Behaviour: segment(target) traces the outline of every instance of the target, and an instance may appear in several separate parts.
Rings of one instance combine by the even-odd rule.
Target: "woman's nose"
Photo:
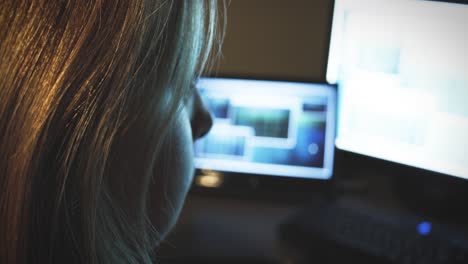
[[[208,133],[211,128],[213,124],[213,120],[211,115],[208,109],[205,105],[198,91],[196,91],[194,95],[193,102],[193,114],[191,122],[192,132],[193,139],[194,141],[204,136]]]

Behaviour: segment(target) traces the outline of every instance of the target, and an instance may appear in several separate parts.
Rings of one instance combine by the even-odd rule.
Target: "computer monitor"
[[[213,127],[209,133],[195,144],[195,167],[200,170],[239,174],[257,175],[261,177],[273,177],[327,180],[332,176],[334,147],[335,124],[336,89],[333,85],[295,82],[218,78],[200,78],[196,85],[205,103],[212,113],[214,121]]]
[[[468,180],[468,30],[466,26],[468,22],[468,5],[445,2],[406,0],[335,0],[327,72],[327,82],[338,84],[338,119],[336,145],[338,149],[414,167],[444,175],[449,175]]]

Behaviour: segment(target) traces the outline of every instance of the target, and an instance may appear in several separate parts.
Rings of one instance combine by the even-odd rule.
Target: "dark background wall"
[[[325,68],[328,52],[329,35],[332,6],[332,0],[231,0],[228,4],[226,35],[224,41],[223,52],[224,56],[219,62],[217,76],[265,78],[296,80],[323,81],[325,74]]]

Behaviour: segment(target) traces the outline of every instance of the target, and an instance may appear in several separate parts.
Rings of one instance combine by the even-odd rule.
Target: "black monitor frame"
[[[306,202],[318,196],[331,197],[333,188],[333,176],[329,179],[311,179],[295,177],[274,176],[257,174],[215,171],[222,176],[223,181],[222,185],[215,188],[199,186],[196,179],[203,171],[196,169],[194,175],[195,179],[192,184],[191,191],[193,193],[205,195],[210,195],[225,196],[244,199],[251,199],[272,200],[288,202],[289,201],[293,202],[302,201]],[[323,81],[315,81],[300,79],[302,80],[287,78],[260,78],[249,76],[227,75],[221,76],[205,76],[207,77],[240,79],[247,80],[255,80],[278,81],[307,83],[331,86],[336,90],[338,86],[329,84]]]
[[[468,203],[468,180],[453,176],[381,159],[341,149],[335,148],[335,160],[334,177],[335,181],[349,180],[353,181],[356,174],[364,174],[369,177],[373,175],[387,179],[392,184],[388,186],[402,205],[413,212],[424,216],[433,217],[440,219],[457,220],[464,221],[468,220],[468,212],[465,212],[465,208]],[[461,4],[468,4],[468,0],[420,0],[422,1],[443,2]],[[335,5],[332,1],[329,43],[331,40],[332,23]],[[324,64],[326,69],[330,51],[328,48],[327,53],[327,60]],[[337,195],[353,190],[340,190]],[[366,188],[372,188],[375,187],[371,185]],[[338,85],[338,94],[340,89]]]

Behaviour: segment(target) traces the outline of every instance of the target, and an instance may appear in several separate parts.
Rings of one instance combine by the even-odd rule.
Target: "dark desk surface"
[[[278,237],[278,225],[293,214],[307,206],[310,201],[286,202],[281,202],[281,196],[288,195],[287,193],[278,193],[278,199],[271,200],[245,199],[239,199],[192,193],[188,197],[183,211],[177,225],[166,241],[162,244],[158,254],[161,263],[279,263],[282,255]],[[359,206],[375,206],[397,213],[410,211],[405,205],[405,201],[398,197],[393,189],[389,177],[381,177],[377,175],[363,175],[359,175],[348,179],[341,179],[336,185],[336,202],[354,207]]]
[[[163,244],[158,254],[163,259],[169,259],[171,263],[198,263],[195,259],[205,262],[220,260],[237,263],[277,263],[279,259],[279,247],[277,239],[277,227],[287,217],[298,210],[302,206],[298,204],[232,199],[191,194],[188,198],[178,223],[174,230]]]

